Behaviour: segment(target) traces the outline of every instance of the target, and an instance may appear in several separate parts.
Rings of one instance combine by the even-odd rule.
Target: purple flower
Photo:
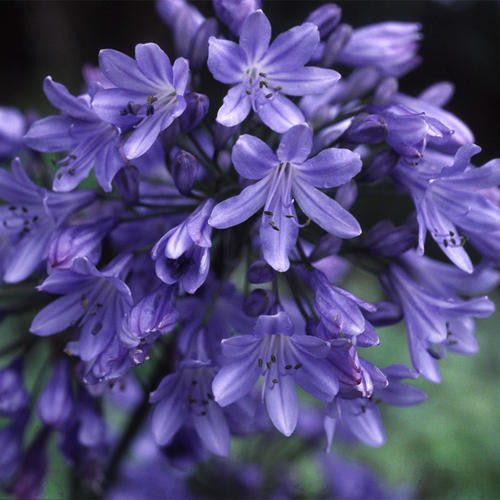
[[[315,307],[323,323],[331,334],[337,335],[340,333],[350,336],[357,336],[363,333],[369,327],[361,311],[361,308],[369,312],[375,312],[377,308],[373,305],[360,299],[353,294],[344,289],[330,284],[327,278],[322,272],[315,270],[312,274],[311,280],[314,293],[314,301]]]
[[[419,24],[399,22],[384,22],[362,27],[354,30],[349,40],[337,57],[338,62],[352,66],[375,66],[385,74],[399,77],[408,72],[420,63],[420,59],[416,54],[418,47],[418,41],[421,37]]]
[[[97,219],[87,223],[76,225],[62,225],[53,235],[48,254],[48,261],[51,266],[55,268],[70,268],[72,264],[77,258],[88,257],[91,262],[96,263],[99,259],[101,251],[101,242],[115,224],[115,219],[110,217],[109,218]]]
[[[227,361],[217,374],[212,385],[216,402],[224,407],[240,399],[251,391],[261,374],[264,378],[262,389],[262,397],[265,402],[268,414],[275,427],[286,436],[292,435],[297,423],[298,413],[298,403],[295,385],[296,383],[315,397],[323,401],[331,401],[339,390],[338,381],[326,359],[330,349],[328,343],[316,337],[303,335],[293,335],[293,325],[286,313],[280,312],[274,315],[258,317],[253,335],[242,335],[222,340],[222,350]]]
[[[217,122],[229,127],[241,123],[247,116],[252,107],[266,125],[281,134],[293,126],[305,122],[303,114],[285,95],[299,96],[320,93],[332,86],[341,77],[336,71],[315,67],[304,67],[310,59],[319,40],[318,28],[313,23],[306,23],[280,34],[270,46],[271,26],[263,12],[259,10],[247,17],[241,28],[239,45],[233,42],[212,37],[209,41],[208,67],[216,80],[228,84],[235,84],[225,97],[223,106],[218,111]]]
[[[179,57],[172,66],[168,56],[154,43],[135,45],[135,60],[120,52],[109,49],[100,50],[99,59],[100,68],[104,74],[117,88],[103,89],[97,92],[92,101],[93,108],[102,119],[125,129],[133,126],[133,131],[125,141],[123,147],[124,154],[129,159],[137,158],[149,150],[161,132],[169,127],[175,119],[184,113],[186,102],[184,97],[190,76],[188,61]]]
[[[79,354],[82,360],[87,361],[93,360],[106,349],[114,337],[120,333],[124,317],[132,305],[131,292],[122,279],[126,273],[131,255],[119,255],[100,272],[85,258],[80,258],[75,261],[70,269],[56,269],[40,286],[38,290],[63,295],[41,310],[33,320],[30,331],[36,335],[45,336],[60,332],[71,326],[80,325]]]
[[[207,361],[188,360],[183,363],[176,372],[164,378],[157,389],[151,394],[150,402],[156,405],[153,412],[152,423],[152,428],[155,440],[161,447],[168,444],[176,433],[188,418],[194,427],[199,437],[208,450],[217,455],[227,456],[229,452],[230,440],[229,430],[225,415],[219,404],[215,402],[211,387],[215,369]]]
[[[74,193],[54,193],[35,185],[30,179],[26,173],[19,158],[15,158],[11,166],[11,172],[0,170],[0,197],[8,203],[0,207],[0,236],[6,239],[8,247],[5,253],[5,261],[0,267],[4,269],[3,279],[10,284],[25,280],[47,256],[51,240],[55,230],[68,216],[94,200],[95,194],[88,190],[80,190]]]
[[[470,144],[462,147],[457,152],[451,164],[442,161],[442,155],[438,157],[428,155],[423,167],[417,169],[400,162],[394,172],[395,179],[409,190],[416,206],[419,229],[419,252],[423,254],[426,234],[429,230],[433,238],[442,250],[457,267],[469,273],[473,270],[472,263],[463,246],[466,241],[462,231],[493,233],[500,230],[500,209],[484,196],[480,191],[491,186],[497,186],[500,182],[500,160],[494,159],[479,168],[471,167],[470,158],[481,150],[478,146]]]
[[[463,300],[451,291],[444,296],[435,289],[430,289],[423,284],[417,283],[399,264],[392,264],[387,274],[383,276],[383,283],[387,291],[393,295],[400,305],[404,313],[411,359],[413,365],[417,372],[433,382],[439,383],[441,379],[437,362],[442,356],[441,352],[443,347],[463,346],[460,351],[465,354],[475,352],[477,345],[473,335],[474,331],[474,323],[473,318],[482,318],[490,316],[494,310],[494,304],[485,296]],[[435,344],[439,350],[434,349]]]
[[[383,107],[379,106],[370,106],[365,109],[367,113],[362,113],[355,118],[344,136],[348,140],[357,143],[365,143],[370,144],[380,142],[384,140],[400,155],[410,164],[415,164],[420,161],[428,144],[444,144],[454,132],[437,119],[398,104]]]
[[[193,293],[205,282],[210,266],[211,228],[207,222],[215,202],[211,198],[199,206],[184,222],[170,230],[157,242],[152,251],[152,257],[155,262],[156,275],[165,283],[170,284],[180,282],[186,292]]]
[[[53,182],[53,189],[57,191],[70,191],[89,176],[91,169],[95,166],[96,179],[105,191],[111,191],[111,181],[120,168],[125,164],[120,152],[120,132],[118,128],[101,120],[90,105],[90,95],[84,95],[75,97],[70,94],[64,85],[54,82],[50,76],[44,79],[44,91],[51,104],[62,112],[61,115],[44,118],[33,123],[24,138],[25,143],[30,147],[38,151],[49,152],[70,151],[70,153],[57,163],[61,167],[57,172]]]
[[[312,146],[312,132],[307,125],[297,125],[283,135],[279,146],[275,154],[263,141],[253,136],[247,135],[240,136],[232,151],[233,164],[242,177],[259,181],[244,189],[239,195],[221,202],[215,207],[209,220],[209,224],[217,228],[227,228],[245,221],[264,205],[264,212],[260,229],[261,243],[265,260],[277,271],[286,271],[289,266],[288,256],[297,238],[299,226],[294,206],[294,198],[305,214],[329,233],[345,238],[351,238],[360,234],[361,230],[357,220],[336,202],[316,188],[332,188],[346,183],[361,170],[361,162],[358,155],[347,149],[328,148],[308,160]]]

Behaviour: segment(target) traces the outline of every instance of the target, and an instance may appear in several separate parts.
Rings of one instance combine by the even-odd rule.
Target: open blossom
[[[307,125],[297,125],[284,134],[276,153],[257,137],[246,135],[241,135],[232,151],[232,159],[235,167],[242,177],[259,181],[244,189],[240,195],[223,201],[215,207],[209,220],[209,224],[218,228],[226,228],[239,224],[248,219],[264,205],[264,213],[260,229],[261,241],[264,257],[273,268],[279,271],[286,271],[289,266],[288,256],[297,239],[299,225],[294,206],[294,199],[306,215],[329,233],[345,238],[351,238],[360,234],[361,230],[356,219],[337,202],[316,188],[330,188],[345,184],[360,171],[361,163],[358,155],[347,149],[328,148],[308,160],[312,146],[312,132]]]
[[[217,116],[217,122],[229,127],[242,123],[252,108],[267,126],[281,134],[293,126],[305,122],[304,114],[284,95],[299,96],[319,93],[331,87],[341,77],[336,71],[322,68],[304,66],[310,59],[319,41],[319,33],[316,25],[309,22],[280,34],[270,46],[271,26],[263,11],[256,11],[246,18],[241,28],[239,45],[233,42],[212,37],[209,41],[208,66],[214,77],[220,82],[234,85],[227,94]]]
[[[101,271],[97,270],[94,265],[85,258],[77,258],[70,269],[57,269],[40,285],[40,290],[62,295],[39,312],[32,322],[30,331],[36,335],[45,336],[60,332],[71,326],[80,325],[79,354],[82,360],[87,361],[94,360],[120,332],[125,314],[132,305],[132,298],[129,288],[122,280],[132,256],[126,255],[118,256]]]
[[[93,98],[92,104],[97,114],[104,120],[126,129],[132,127],[133,131],[125,141],[123,147],[124,154],[129,159],[137,158],[149,150],[161,132],[170,126],[174,120],[182,114],[187,106],[184,96],[187,89],[190,75],[188,61],[180,57],[172,65],[168,57],[159,46],[153,43],[137,44],[135,51],[135,60],[120,52],[109,49],[102,49],[98,59],[103,74],[117,87],[99,90]]]
[[[19,158],[16,158],[12,163],[10,172],[0,169],[0,196],[7,204],[0,206],[0,240],[4,239],[6,248],[0,268],[4,270],[3,279],[10,284],[25,280],[47,256],[51,242],[57,227],[61,225],[69,215],[95,200],[95,192],[84,189],[74,193],[55,193],[34,184],[27,174]]]
[[[44,81],[44,91],[51,104],[61,111],[61,115],[47,117],[37,121],[31,126],[24,138],[24,142],[30,147],[38,151],[49,152],[71,151],[56,164],[60,167],[54,178],[53,187],[55,191],[69,191],[73,189],[89,175],[94,166],[98,182],[105,191],[111,191],[111,182],[116,174],[125,164],[120,152],[120,132],[118,128],[102,120],[92,108],[90,95],[86,94],[76,97],[70,94],[65,86],[56,82],[49,76]]]
[[[236,401],[251,391],[260,376],[264,377],[262,388],[262,397],[265,402],[268,414],[273,424],[279,431],[288,436],[292,434],[297,423],[298,413],[298,403],[295,383],[321,401],[331,401],[338,390],[338,380],[328,367],[327,356],[330,348],[328,343],[316,337],[293,334],[293,325],[286,313],[281,312],[268,316],[260,316],[255,326],[254,335],[243,335],[222,340],[222,350],[228,361],[217,374],[213,383],[213,392],[217,403],[224,407]]]

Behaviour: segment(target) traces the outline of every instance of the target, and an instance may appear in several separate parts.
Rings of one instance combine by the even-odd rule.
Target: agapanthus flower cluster
[[[40,497],[48,462],[48,444],[52,438],[82,488],[110,499],[211,497],[196,489],[197,473],[233,479],[231,498],[294,497],[293,462],[280,464],[280,473],[270,482],[257,455],[227,461],[232,446],[265,434],[259,453],[263,454],[295,434],[324,477],[326,493],[341,498],[381,498],[391,494],[366,469],[326,453],[338,439],[357,440],[369,446],[380,447],[391,433],[383,428],[383,405],[410,406],[423,402],[427,395],[409,382],[421,376],[435,383],[441,382],[439,365],[448,352],[473,355],[478,349],[474,320],[491,315],[495,305],[484,295],[500,282],[500,159],[476,166],[473,157],[480,151],[469,128],[443,107],[454,92],[451,83],[437,83],[413,98],[398,88],[398,79],[419,64],[420,25],[393,21],[354,28],[343,21],[340,7],[325,3],[299,25],[277,34],[258,0],[213,0],[214,18],[207,19],[185,0],[158,0],[158,12],[173,33],[175,50],[168,53],[154,42],[137,44],[133,55],[106,48],[99,53],[97,68],[87,68],[81,94],[73,95],[55,75],[46,77],[42,87],[56,114],[37,120],[11,107],[0,108],[0,219],[1,317],[18,317],[27,324],[2,342],[0,377],[0,482],[7,491],[19,498]],[[370,363],[370,348],[385,342],[383,326],[404,322],[412,367],[395,358],[386,367]],[[345,286],[347,276],[358,267],[373,274],[380,284],[378,297],[357,296]],[[413,206],[406,214],[383,213],[376,202],[390,192]],[[360,205],[366,204],[372,216],[365,222]],[[35,381],[26,378],[27,368],[38,371]],[[218,86],[223,100],[211,96],[212,87]]]

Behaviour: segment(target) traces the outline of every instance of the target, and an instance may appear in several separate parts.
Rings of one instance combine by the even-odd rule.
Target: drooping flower
[[[299,96],[320,93],[333,85],[341,77],[336,71],[316,67],[304,66],[310,59],[319,40],[319,33],[316,25],[309,23],[293,28],[279,35],[270,46],[271,26],[265,14],[259,10],[248,16],[241,27],[239,45],[233,42],[212,37],[209,41],[208,66],[215,79],[223,83],[234,85],[225,97],[223,106],[218,111],[217,122],[229,127],[242,123],[252,108],[267,126],[281,134],[293,126],[305,122],[303,114],[285,95]]]
[[[353,66],[375,66],[388,75],[399,77],[411,70],[420,63],[420,59],[416,54],[421,36],[420,31],[420,25],[416,23],[396,22],[383,22],[355,29],[347,43],[337,56],[337,62]]]
[[[170,284],[180,282],[186,292],[193,293],[205,282],[210,266],[211,227],[206,223],[214,205],[214,200],[208,199],[202,204],[183,222],[169,231],[157,242],[152,251],[152,257],[155,262],[156,275],[165,283]]]
[[[104,74],[117,88],[102,89],[96,93],[92,101],[92,105],[96,112],[102,119],[125,129],[133,127],[131,134],[124,142],[123,149],[125,156],[129,159],[137,158],[149,150],[161,132],[169,127],[175,119],[183,113],[186,107],[185,95],[190,77],[188,61],[180,57],[172,65],[167,55],[159,46],[153,43],[135,45],[135,60],[120,52],[109,49],[100,50],[99,59],[100,68]]]
[[[441,381],[438,365],[438,361],[443,355],[444,348],[462,345],[460,351],[465,354],[475,352],[477,345],[473,335],[475,328],[473,318],[482,318],[490,316],[494,310],[494,303],[485,296],[477,297],[466,300],[460,299],[455,292],[450,291],[445,295],[439,292],[440,289],[426,287],[425,283],[417,283],[399,264],[393,263],[389,268],[388,272],[382,278],[382,283],[386,289],[400,305],[404,314],[411,360],[416,371],[433,382],[437,383]],[[476,279],[472,275],[471,284]],[[412,265],[419,265],[415,261]],[[417,260],[423,258],[416,256]]]
[[[123,167],[125,162],[120,153],[120,131],[117,127],[105,122],[96,114],[91,105],[91,96],[87,94],[76,97],[70,94],[65,86],[53,81],[49,75],[44,81],[44,91],[51,104],[61,111],[61,115],[50,116],[37,121],[31,126],[24,138],[25,143],[34,150],[45,152],[51,152],[70,151],[68,155],[58,162],[59,169],[56,174],[53,181],[53,190],[58,191],[71,191],[90,174],[91,169],[95,167],[96,178],[102,188],[106,191],[112,191],[111,183],[116,173]]]
[[[316,188],[329,188],[339,186],[346,183],[361,170],[361,162],[358,155],[347,149],[329,148],[308,159],[312,146],[312,132],[307,125],[297,125],[283,135],[279,146],[275,154],[262,140],[250,135],[241,135],[232,151],[233,164],[242,177],[259,181],[244,189],[239,195],[221,202],[215,207],[209,220],[209,224],[217,228],[227,228],[245,221],[264,205],[264,213],[260,229],[260,235],[264,258],[277,271],[286,271],[289,266],[288,256],[297,239],[299,226],[294,206],[294,199],[306,215],[329,233],[345,238],[351,238],[360,234],[361,230],[357,220],[338,203]]]
[[[459,148],[453,160],[448,157],[428,155],[422,167],[416,169],[401,161],[393,171],[394,179],[409,190],[416,206],[419,229],[419,252],[423,255],[426,233],[428,231],[447,257],[459,268],[470,273],[473,269],[472,263],[463,246],[466,241],[467,231],[493,233],[500,230],[500,208],[496,206],[482,194],[480,190],[500,184],[500,159],[494,159],[478,169],[470,165],[470,158],[481,150],[478,146],[471,144]]]
[[[0,169],[0,197],[8,203],[0,207],[0,236],[6,238],[7,248],[4,255],[5,261],[0,266],[4,271],[3,279],[10,284],[25,280],[47,256],[52,237],[57,227],[64,222],[69,215],[92,202],[95,197],[95,193],[88,190],[82,190],[72,193],[54,193],[35,185],[27,175],[19,158],[16,158],[12,163],[10,172]]]
[[[238,400],[250,392],[261,375],[264,377],[262,388],[262,397],[265,402],[268,414],[273,424],[279,431],[287,436],[292,434],[297,423],[298,413],[298,403],[295,383],[321,401],[331,401],[339,390],[338,380],[329,368],[329,364],[326,359],[331,346],[325,341],[313,336],[293,334],[294,327],[286,313],[280,312],[274,315],[260,316],[256,323],[253,335],[242,335],[222,340],[222,349],[226,362],[215,377],[212,387],[216,402],[224,407]]]

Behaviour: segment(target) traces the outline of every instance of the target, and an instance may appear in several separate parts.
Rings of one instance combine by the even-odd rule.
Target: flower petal
[[[297,96],[301,96],[313,94],[320,94],[331,88],[340,78],[340,74],[336,71],[329,69],[309,66],[296,69],[292,71],[280,73],[273,73],[269,76],[268,80],[272,88],[281,87],[281,92],[288,95]]]
[[[280,432],[286,436],[290,436],[295,429],[298,418],[298,401],[294,378],[291,376],[280,376],[277,383],[273,383],[271,387],[266,388],[265,393],[265,401],[268,414],[273,424]]]
[[[300,68],[310,60],[316,47],[319,42],[319,32],[317,26],[311,23],[305,23],[300,26],[295,27],[277,36],[269,48],[261,62],[262,66],[270,77],[275,73],[279,73],[290,72]]]
[[[306,183],[294,182],[293,193],[296,198],[299,205],[307,216],[326,231],[337,236],[344,238],[350,238],[358,236],[361,232],[361,228],[356,219],[339,204],[317,189]]]
[[[164,86],[166,82],[172,82],[173,78],[172,68],[170,60],[166,53],[155,43],[146,43],[142,44],[137,44],[135,48],[135,56],[138,68],[150,81],[154,83],[160,88]]]
[[[29,147],[38,151],[49,152],[55,152],[68,150],[72,149],[76,142],[74,138],[70,135],[71,120],[67,117],[63,116],[50,116],[33,123],[25,136],[23,140]]]
[[[245,63],[245,54],[239,45],[231,41],[219,39],[210,36],[209,40],[208,59],[207,63],[210,71],[215,79],[226,84],[234,84],[241,81]]]
[[[255,103],[255,110],[263,122],[271,129],[279,133],[283,133],[295,125],[303,124],[305,121],[305,117],[297,106],[287,98],[277,92],[272,98],[260,100]]]
[[[291,162],[299,164],[304,162],[308,157],[311,152],[312,146],[312,131],[307,124],[300,124],[289,129],[282,137],[277,151],[277,155],[280,160],[284,162]]]
[[[260,374],[257,361],[255,354],[226,365],[222,367],[216,375],[212,384],[212,388],[215,400],[220,406],[224,407],[242,398],[251,391],[258,379]]]
[[[251,107],[251,102],[250,98],[246,93],[243,84],[238,84],[230,89],[224,98],[223,105],[218,111],[217,118],[217,122],[227,127],[232,127],[242,122],[249,114]]]
[[[263,178],[278,161],[276,156],[269,146],[260,139],[251,135],[245,134],[239,137],[232,150],[232,161],[236,169],[241,176],[247,179],[257,180]]]
[[[30,332],[36,335],[45,336],[59,332],[74,324],[84,312],[82,305],[81,294],[71,294],[57,299],[41,310],[35,317],[30,328]]]
[[[229,428],[224,413],[218,404],[212,402],[207,406],[206,413],[201,414],[193,413],[193,423],[197,433],[200,438],[209,451],[219,456],[225,457],[229,454],[230,446],[230,437]]]
[[[266,52],[268,48],[271,37],[271,25],[265,14],[260,9],[247,17],[242,26],[240,33],[239,45],[245,51],[247,58],[247,64],[251,64],[259,61]]]
[[[247,187],[238,195],[225,200],[215,206],[209,219],[208,222],[212,227],[222,229],[234,226],[248,219],[264,205],[269,187],[269,179],[266,177],[256,183]]]
[[[300,173],[301,178],[316,187],[323,188],[330,188],[340,186],[347,183],[356,175],[360,172],[362,164],[361,160],[358,154],[346,149],[334,148],[330,148],[322,151],[314,157],[309,159],[302,165],[298,165],[297,169]]]
[[[124,89],[138,92],[149,95],[154,89],[153,84],[140,70],[136,61],[130,57],[118,51],[110,49],[102,49],[99,54],[99,64],[100,68],[106,77],[114,84],[118,87]]]

